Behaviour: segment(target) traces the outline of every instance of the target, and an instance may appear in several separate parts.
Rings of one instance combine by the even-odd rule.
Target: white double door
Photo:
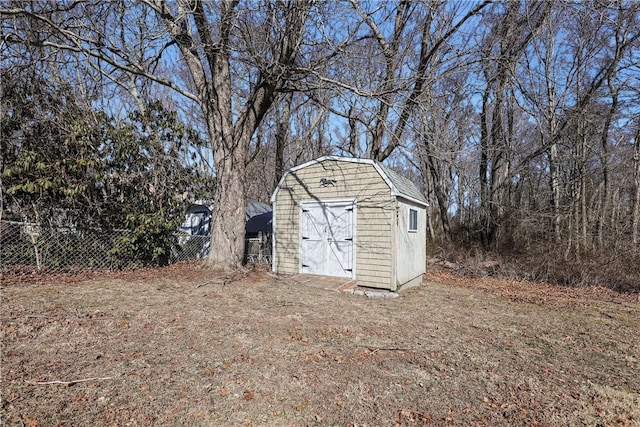
[[[300,218],[300,271],[303,273],[353,278],[354,238],[354,223],[355,201],[342,201],[340,202],[309,202],[301,203]]]

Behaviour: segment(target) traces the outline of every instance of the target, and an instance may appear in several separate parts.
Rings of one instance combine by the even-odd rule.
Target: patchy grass
[[[374,426],[417,425],[613,425],[640,426],[640,305],[635,298],[600,289],[561,289],[539,284],[489,279],[468,280],[434,271],[421,287],[407,290],[397,299],[375,300],[316,289],[254,269],[225,276],[182,264],[168,269],[106,276],[71,282],[58,278],[49,282],[4,283],[2,305],[2,425],[47,426],[143,425]]]

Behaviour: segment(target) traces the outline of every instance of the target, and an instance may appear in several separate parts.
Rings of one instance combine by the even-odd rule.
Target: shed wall
[[[274,266],[276,271],[282,273],[299,273],[299,206],[300,202],[355,199],[357,204],[356,215],[356,239],[355,275],[360,285],[380,288],[391,289],[394,281],[393,274],[394,270],[392,252],[393,243],[392,230],[396,216],[395,200],[390,194],[389,187],[371,164],[326,160],[321,163],[313,164],[289,173],[275,196],[275,252]],[[322,179],[327,180],[324,185],[320,184]]]
[[[424,274],[426,270],[426,209],[422,206],[416,204],[402,199],[398,199],[399,208],[398,215],[397,244],[397,285],[398,287]],[[411,208],[417,211],[417,232],[409,231],[409,212]]]

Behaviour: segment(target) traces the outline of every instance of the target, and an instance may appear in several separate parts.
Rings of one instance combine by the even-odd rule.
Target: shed
[[[272,270],[277,273],[312,274],[343,277],[357,280],[358,285],[396,291],[402,286],[420,282],[425,271],[426,257],[426,199],[413,183],[392,170],[373,160],[330,156],[325,156],[289,169],[284,173],[271,198],[273,209],[273,247]]]
[[[174,254],[174,260],[198,259],[205,258],[209,253],[211,242],[211,224],[213,205],[211,201],[199,201],[187,208],[185,220],[180,227],[181,233],[178,234],[177,244],[181,249]],[[272,246],[271,241],[272,226],[271,221],[272,216],[271,207],[267,204],[251,201],[247,203],[246,212],[245,235],[245,261],[251,262],[270,263]]]
[[[191,205],[187,208],[185,220],[180,226],[180,230],[189,235],[210,235],[211,219],[213,209],[212,202],[203,201],[199,201]],[[267,233],[271,233],[271,207],[266,204],[252,201],[248,201],[246,209],[246,221],[245,230],[249,237],[254,237],[260,232]]]

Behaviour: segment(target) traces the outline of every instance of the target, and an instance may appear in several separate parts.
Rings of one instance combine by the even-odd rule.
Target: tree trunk
[[[638,120],[638,128],[635,135],[635,140],[633,160],[634,170],[634,192],[632,222],[632,238],[635,254],[640,250],[640,181],[640,120]]]
[[[235,268],[242,264],[244,255],[244,234],[246,218],[245,164],[247,151],[244,147],[244,143],[230,144],[227,150],[216,150],[214,154],[217,182],[213,209],[210,256],[205,261],[208,266],[215,269]]]
[[[349,152],[353,157],[357,157],[357,154],[359,150],[358,135],[357,123],[356,119],[354,115],[354,107],[352,106],[349,111],[348,117],[349,133]]]
[[[421,173],[423,186],[425,194],[428,201],[432,200],[432,192],[431,177],[425,170],[424,160],[421,160]],[[427,233],[431,241],[435,241],[436,236],[435,231],[433,225],[433,208],[430,203],[426,210]]]
[[[578,117],[577,132],[574,149],[574,164],[572,173],[571,210],[573,218],[573,227],[572,232],[576,255],[587,250],[587,223],[586,200],[586,147],[587,143],[586,139],[584,117]]]
[[[551,145],[549,151],[550,177],[552,194],[553,224],[554,236],[556,243],[561,243],[561,226],[560,203],[561,194],[559,172],[558,147],[555,141]]]
[[[480,215],[481,231],[480,229],[481,243],[485,248],[491,245],[491,230],[490,204],[488,186],[488,179],[489,145],[488,118],[487,120],[490,89],[488,85],[483,96],[482,109],[480,117],[480,125],[481,129],[480,144],[481,148],[479,170],[480,192]]]
[[[546,116],[547,127],[546,132],[542,132],[543,147],[548,144],[543,140],[547,137],[550,144],[548,152],[549,161],[550,177],[552,217],[552,224],[554,240],[558,245],[561,241],[561,214],[560,207],[561,199],[560,174],[558,146],[556,136],[558,125],[556,106],[557,97],[556,86],[556,82],[553,75],[552,64],[554,63],[555,49],[555,37],[550,37],[548,43],[547,49],[544,53],[544,65],[546,97],[547,101]]]
[[[421,171],[424,177],[430,177],[430,179],[424,179],[432,188],[436,198],[438,206],[441,225],[442,225],[443,236],[443,240],[447,241],[450,240],[450,225],[448,215],[448,198],[445,191],[442,187],[442,178],[435,162],[436,162],[430,150],[430,143],[426,135],[423,139],[424,148],[423,147]]]
[[[442,179],[436,166],[434,158],[431,154],[427,154],[427,160],[428,166],[432,179],[435,194],[438,204],[441,222],[445,240],[450,240],[450,225],[448,215],[448,198],[442,187]]]
[[[273,188],[275,189],[284,172],[284,147],[288,144],[291,113],[291,106],[293,98],[292,94],[288,94],[282,101],[283,105],[283,113],[278,115],[277,130],[276,129],[275,140],[276,145],[275,160],[274,181]]]
[[[602,159],[602,167],[603,187],[600,214],[598,217],[598,243],[601,249],[603,246],[603,241],[605,218],[607,214],[609,203],[610,188],[609,169],[610,156],[609,151],[609,131],[613,117],[617,108],[618,98],[618,94],[611,78],[609,78],[608,83],[609,91],[611,95],[611,104],[606,117],[603,131],[601,137]]]

